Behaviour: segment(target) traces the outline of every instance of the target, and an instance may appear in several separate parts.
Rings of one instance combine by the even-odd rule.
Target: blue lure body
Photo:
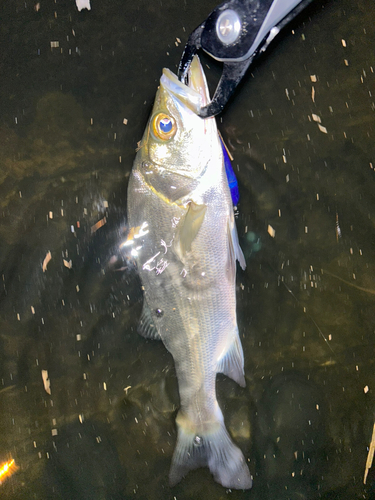
[[[220,136],[224,160],[225,169],[229,187],[230,189],[233,205],[237,205],[239,201],[239,194],[238,183],[229,157],[225,146]]]

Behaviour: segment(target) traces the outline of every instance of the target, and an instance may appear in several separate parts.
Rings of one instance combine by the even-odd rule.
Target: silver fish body
[[[132,252],[136,259],[144,290],[144,300],[140,333],[147,337],[161,339],[174,358],[180,394],[180,408],[177,418],[178,436],[170,473],[170,484],[175,484],[190,470],[207,465],[216,481],[228,488],[248,489],[252,484],[250,474],[241,451],[232,441],[225,427],[223,417],[216,398],[215,382],[217,373],[224,373],[244,387],[245,383],[243,371],[243,354],[237,327],[235,287],[236,257],[245,268],[244,258],[238,242],[230,193],[224,167],[222,150],[214,118],[202,119],[196,113],[208,100],[208,89],[199,60],[195,58],[191,66],[189,86],[182,84],[170,70],[164,70],[156,96],[153,110],[134,163],[128,189],[128,219],[134,235]]]

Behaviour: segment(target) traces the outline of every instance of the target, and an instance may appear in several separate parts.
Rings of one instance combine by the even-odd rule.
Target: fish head
[[[163,70],[150,119],[144,134],[139,152],[142,163],[148,167],[148,172],[158,174],[158,186],[164,177],[168,184],[171,177],[180,179],[185,186],[188,180],[195,181],[203,174],[208,163],[220,146],[218,140],[218,136],[215,119],[211,118],[204,119],[198,116],[200,109],[208,103],[210,99],[206,79],[199,59],[195,55],[190,68],[188,86],[180,81],[175,74],[168,69]]]

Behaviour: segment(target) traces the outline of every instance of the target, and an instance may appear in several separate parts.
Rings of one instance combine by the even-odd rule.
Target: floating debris
[[[47,269],[47,266],[50,261],[52,258],[51,252],[49,251],[48,251],[44,259],[42,265],[42,269],[44,273]]]
[[[318,124],[319,130],[324,133],[327,134],[328,132],[327,133],[327,128],[323,126],[319,123]]]
[[[91,234],[95,233],[97,230],[106,224],[106,217],[104,217],[104,218],[100,220],[95,224],[91,227]]]
[[[276,232],[274,228],[270,225],[268,225],[267,231],[269,235],[273,238],[275,237],[275,232]]]
[[[45,391],[50,395],[51,395],[50,381],[47,370],[42,370],[41,373],[43,381]]]
[[[336,222],[335,227],[336,237],[336,241],[338,242],[342,235],[341,230],[339,223],[338,213],[336,211]]]
[[[368,453],[365,470],[363,483],[366,484],[367,477],[369,469],[372,467],[373,457],[374,457],[375,445],[375,423],[374,423],[371,441]]]
[[[318,122],[316,123],[321,123],[321,118],[317,115],[313,113],[312,112],[312,117],[313,121]]]
[[[76,0],[76,3],[78,11],[80,11],[83,9],[91,10],[90,0]]]

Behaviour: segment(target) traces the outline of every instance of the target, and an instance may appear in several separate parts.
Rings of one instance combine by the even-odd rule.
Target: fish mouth
[[[201,64],[197,55],[195,55],[190,66],[188,74],[188,85],[186,85],[178,79],[176,75],[165,67],[160,82],[162,87],[170,93],[174,95],[177,99],[183,103],[196,114],[198,115],[202,107],[207,105],[210,100],[209,92],[205,75]]]

